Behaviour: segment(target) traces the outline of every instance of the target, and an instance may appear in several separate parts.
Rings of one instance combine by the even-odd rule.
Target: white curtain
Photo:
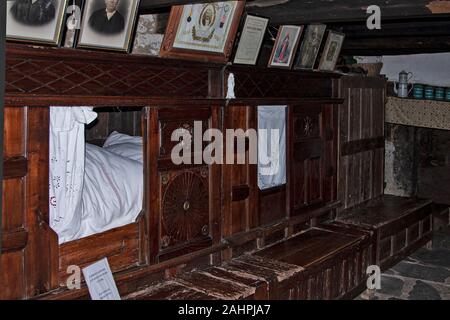
[[[65,239],[70,237],[73,230],[79,230],[82,218],[81,213],[83,184],[85,168],[85,124],[89,124],[97,118],[97,114],[94,112],[92,107],[50,107],[50,135],[49,139],[50,147],[49,181],[49,196],[50,226],[56,231],[59,236],[59,243],[65,242]]]
[[[286,183],[286,114],[287,106],[258,106],[258,187],[262,190],[282,185]]]

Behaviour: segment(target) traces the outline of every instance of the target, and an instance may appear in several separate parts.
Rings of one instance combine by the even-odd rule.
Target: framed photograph
[[[303,26],[297,26],[285,25],[280,27],[270,59],[268,67],[288,68],[290,69],[292,65],[294,57],[299,41],[301,35],[303,30]]]
[[[77,47],[103,49],[128,52],[132,42],[134,27],[139,5],[139,0],[90,0],[85,1],[82,18],[81,28],[78,40]]]
[[[228,1],[224,2],[220,2],[174,6],[172,8],[162,47],[160,52],[160,56],[182,58],[206,61],[219,62],[227,62],[232,52],[234,39],[235,39],[244,7],[245,1]]]
[[[136,30],[134,43],[132,51],[133,54],[138,54],[155,56],[159,56],[159,52],[161,47],[164,36],[164,31],[167,24],[168,18],[168,14],[147,14],[139,16],[138,22]]]
[[[68,0],[13,0],[7,1],[6,26],[6,35],[7,39],[29,42],[44,43],[54,45],[59,45],[63,27],[63,22],[65,18],[65,13]]]
[[[342,48],[345,37],[343,33],[336,32],[334,31],[330,31],[327,39],[318,69],[322,71],[334,71]]]
[[[314,67],[326,29],[326,25],[320,24],[312,24],[307,26],[302,44],[300,46],[299,54],[296,62],[293,69],[313,69]]]
[[[259,55],[264,38],[267,27],[269,22],[268,18],[246,14],[245,22],[240,35],[239,42],[233,62],[235,64],[256,65],[257,60]]]

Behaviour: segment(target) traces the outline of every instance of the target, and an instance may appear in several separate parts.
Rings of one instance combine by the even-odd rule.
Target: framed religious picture
[[[344,33],[340,33],[335,31],[330,31],[324,48],[318,69],[322,71],[334,71],[342,48],[345,37]]]
[[[7,39],[30,42],[43,43],[54,45],[59,45],[61,37],[66,8],[68,0],[13,0],[7,1],[6,26],[6,35]]]
[[[242,30],[240,34],[239,41],[236,52],[234,56],[233,63],[235,64],[256,65],[257,60],[259,55],[264,38],[267,27],[269,22],[268,18],[251,15],[247,13],[245,20]]]
[[[284,25],[280,27],[271,56],[269,62],[269,67],[287,68],[291,68],[296,50],[303,30],[303,26]]]
[[[173,6],[171,12],[163,43],[160,52],[160,56],[165,57],[172,57],[215,62],[227,62],[232,52],[233,44],[239,25],[240,20],[244,7],[245,1],[226,1],[224,2],[219,2]]]
[[[139,5],[139,0],[91,0],[85,1],[80,32],[78,39],[77,47],[112,50],[128,52],[132,42],[134,28]]]
[[[138,54],[155,56],[159,56],[160,47],[161,47],[164,36],[164,31],[167,24],[168,18],[168,13],[160,13],[156,14],[150,14],[140,15],[138,20],[132,52],[134,54]]]
[[[326,29],[326,25],[320,24],[312,24],[307,26],[304,38],[300,46],[299,54],[293,69],[314,69],[315,64]]]

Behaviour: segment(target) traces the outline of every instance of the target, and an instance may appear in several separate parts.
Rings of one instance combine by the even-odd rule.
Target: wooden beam
[[[146,10],[165,7],[170,7],[174,5],[181,5],[197,3],[218,2],[218,0],[141,0],[140,5],[140,9],[142,10]]]
[[[361,0],[316,0],[312,1],[302,0],[256,0],[247,2],[247,10],[251,13],[255,13],[271,17],[271,25],[288,24],[300,24],[314,22],[324,22],[365,21],[368,16],[366,12],[368,5],[378,5],[381,9],[382,19],[401,19],[417,17],[425,17],[443,14],[450,14],[450,1],[446,0],[441,1],[429,0],[394,0],[390,1],[380,0],[365,1]]]
[[[431,36],[419,37],[412,36],[408,37],[389,37],[377,38],[355,39],[347,39],[345,40],[342,53],[346,55],[367,55],[371,56],[378,55],[387,55],[410,54],[426,53],[449,52],[450,50],[450,37],[446,36]]]
[[[394,0],[390,1],[380,0],[374,0],[370,1],[362,0],[254,0],[248,0],[246,4],[248,12],[270,17],[272,25],[289,24],[301,24],[315,22],[321,22],[326,23],[333,22],[356,21],[365,21],[367,18],[366,10],[369,5],[377,5],[381,8],[382,20],[395,19],[418,18],[428,17],[445,14],[450,16],[450,0]],[[176,5],[211,2],[217,2],[217,0],[141,0],[140,8],[142,12],[147,12],[152,9],[165,8]]]

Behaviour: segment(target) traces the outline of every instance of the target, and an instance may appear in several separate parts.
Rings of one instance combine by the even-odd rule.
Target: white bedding
[[[100,147],[88,144],[86,144],[86,155],[84,185],[82,197],[82,220],[80,228],[73,238],[77,239],[129,224],[135,221],[142,209],[143,199],[143,167],[142,163],[120,156]]]
[[[114,150],[110,150],[85,143],[84,136],[84,126],[97,118],[91,107],[52,107],[50,113],[50,175],[49,179],[50,191],[49,203],[50,215],[50,225],[58,235],[60,244],[129,224],[135,221],[142,209],[143,199],[143,163],[135,160],[142,159],[142,137],[132,137],[115,133],[110,136],[109,145],[115,145]],[[135,142],[132,147],[133,151],[131,155],[129,142]]]

